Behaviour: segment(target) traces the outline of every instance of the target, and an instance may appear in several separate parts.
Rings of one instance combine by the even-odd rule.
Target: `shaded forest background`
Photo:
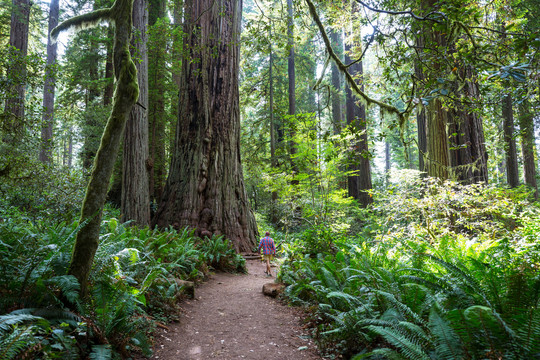
[[[311,1],[187,1],[134,0],[132,13],[133,31],[125,44],[137,70],[138,100],[126,110],[126,131],[104,131],[122,85],[115,44],[121,21],[92,21],[94,27],[62,33],[56,43],[47,35],[63,21],[82,14],[110,14],[111,0],[30,2],[26,0],[0,1],[0,137],[0,249],[2,269],[0,312],[0,358],[43,356],[106,358],[124,357],[136,350],[149,355],[151,327],[174,316],[172,310],[186,285],[180,281],[201,281],[213,269],[243,270],[243,259],[236,253],[255,249],[259,231],[273,231],[283,261],[280,280],[287,284],[286,298],[311,309],[313,333],[323,351],[361,358],[456,359],[492,358],[529,359],[540,354],[539,269],[537,181],[540,83],[539,0],[455,1],[451,0]],[[110,178],[98,181],[105,200],[85,215],[84,205],[96,190],[92,186],[99,148],[112,133],[122,137],[118,152],[102,153],[112,166]],[[76,250],[84,242],[93,244],[91,256]],[[95,221],[93,241],[81,239]]]

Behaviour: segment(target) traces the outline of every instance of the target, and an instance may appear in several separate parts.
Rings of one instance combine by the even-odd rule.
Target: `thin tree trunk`
[[[54,110],[55,94],[55,71],[54,66],[56,62],[57,52],[57,42],[52,43],[50,36],[48,36],[47,53],[47,65],[45,77],[45,81],[43,95],[43,109],[41,139],[41,147],[39,156],[39,160],[44,163],[52,163],[52,151]],[[48,25],[48,34],[58,25],[59,7],[59,0],[52,0],[50,4],[49,20]]]
[[[342,98],[342,75],[334,61],[331,65],[331,81],[333,89],[331,94],[332,112],[332,119],[334,134],[337,134],[341,132],[343,118],[342,113],[341,96]],[[333,49],[338,57],[342,58],[343,50],[343,42],[342,33],[336,29],[332,29],[329,34],[332,44]]]
[[[503,127],[506,158],[506,172],[508,185],[512,188],[519,186],[519,176],[516,145],[514,137],[514,124],[512,98],[510,94],[506,94],[503,98],[502,105]]]
[[[530,103],[525,99],[520,105],[519,111],[520,109],[519,123],[521,132],[522,144],[522,150],[524,166],[524,173],[525,183],[534,189],[534,197],[536,201],[538,198],[538,191],[536,177],[535,146],[535,138],[534,131],[533,114],[530,110]]]
[[[272,41],[269,41],[269,101],[270,123],[270,142],[271,164],[272,168],[277,168],[276,149],[275,129],[274,108],[274,80],[273,76],[274,56],[273,52]],[[278,222],[277,213],[277,202],[278,196],[277,191],[272,191],[271,197],[272,201],[271,208],[271,221],[274,225]],[[272,22],[270,21],[269,35],[269,39],[272,39]]]
[[[5,139],[9,142],[13,142],[19,139],[23,129],[25,88],[25,81],[26,73],[25,58],[27,55],[28,45],[29,17],[31,8],[31,4],[30,0],[12,0],[12,7],[11,22],[9,43],[13,62],[9,67],[8,71],[11,81],[15,85],[9,90],[10,94],[6,101],[6,105],[5,109],[8,117],[4,126],[10,135]]]
[[[107,106],[111,104],[113,97],[114,84],[113,83],[113,62],[112,58],[113,54],[113,50],[112,41],[107,41],[107,47],[105,70],[105,81],[107,82],[104,90],[103,101],[103,105]],[[113,25],[110,24],[107,31],[107,38],[112,40],[114,33]]]
[[[366,109],[363,104],[358,104],[357,100],[353,94],[350,86],[346,86],[346,115],[347,123],[358,136],[353,145],[354,152],[348,170],[356,173],[348,176],[348,195],[358,200],[361,205],[365,207],[372,203],[373,199],[367,191],[372,189],[370,161],[368,143]],[[360,39],[354,38],[351,43],[347,42],[345,45],[345,61],[348,65],[354,60],[350,57],[353,53],[357,55],[362,53]],[[349,67],[349,74],[354,78],[360,78],[361,83],[359,87],[361,91],[365,91],[363,76],[363,62],[359,61]],[[358,29],[351,23],[351,30],[354,34]],[[353,9],[353,17],[358,14]]]
[[[291,0],[287,0],[288,20],[287,36],[289,52],[288,59],[288,97],[289,101],[288,108],[288,115],[293,116],[296,114],[296,102],[295,89],[296,85],[295,66],[295,51],[294,32],[293,1]],[[299,181],[294,178],[298,172],[298,168],[295,162],[294,157],[297,152],[296,145],[294,139],[296,135],[296,125],[294,120],[289,119],[289,133],[290,139],[289,144],[291,159],[291,163],[293,175],[293,179],[291,183],[294,185],[298,185]]]
[[[147,45],[147,32],[148,16],[146,0],[134,0],[133,9],[133,23],[136,34],[132,39],[132,47],[134,54],[137,58],[135,62],[137,69],[137,74],[139,90],[138,106],[133,107],[126,125],[124,140],[123,159],[121,207],[124,221],[131,220],[137,225],[146,226],[150,224],[150,206],[148,174],[147,170],[148,150],[148,119],[147,115],[148,101],[148,68]]]
[[[149,21],[153,36],[149,45],[149,53],[148,57],[149,65],[149,96],[148,101],[149,105],[148,118],[150,137],[150,156],[151,160],[149,169],[150,187],[150,193],[151,201],[158,202],[161,196],[166,178],[166,156],[165,152],[166,138],[166,122],[167,118],[165,108],[166,98],[165,100],[166,91],[164,81],[167,76],[166,71],[166,59],[167,37],[161,32],[162,26],[158,21],[166,16],[166,2],[163,0],[152,0],[150,4]],[[180,54],[176,53],[178,44],[175,42],[173,50],[173,62],[177,62]],[[173,77],[177,75],[176,66],[173,66]],[[174,37],[173,41],[178,42],[179,35]],[[174,99],[174,103],[178,103],[177,99]],[[175,13],[175,17],[180,16]],[[179,10],[175,7],[175,11]]]
[[[177,228],[189,227],[195,229],[198,236],[207,237],[214,235],[222,235],[231,240],[237,251],[252,251],[258,234],[253,214],[250,209],[244,185],[240,154],[240,117],[238,83],[241,0],[186,0],[185,5],[184,46],[188,51],[183,52],[182,75],[179,106],[180,112],[176,133],[175,150],[163,196],[154,221],[160,227],[173,226]],[[194,63],[193,58],[199,59]]]

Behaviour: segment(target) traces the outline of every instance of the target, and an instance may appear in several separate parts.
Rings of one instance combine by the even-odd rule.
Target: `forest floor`
[[[321,359],[313,340],[309,337],[302,323],[303,314],[301,310],[289,307],[277,300],[263,295],[262,288],[265,283],[274,282],[276,269],[272,268],[274,277],[267,277],[264,272],[265,268],[260,260],[247,260],[248,274],[217,273],[195,290],[195,299],[186,301],[181,304],[180,322],[169,325],[167,329],[160,329],[156,335],[156,344],[151,359],[178,360],[228,359],[273,360]]]

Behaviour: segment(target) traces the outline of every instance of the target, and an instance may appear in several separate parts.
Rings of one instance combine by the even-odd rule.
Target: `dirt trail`
[[[307,337],[300,321],[298,309],[290,308],[262,294],[262,285],[273,281],[274,277],[266,277],[262,263],[258,260],[248,260],[247,265],[249,274],[245,275],[217,273],[210,280],[196,289],[196,298],[182,304],[183,313],[178,324],[171,325],[168,330],[162,329],[157,336],[157,343],[152,359],[178,360],[229,359],[274,360],[321,359],[312,340]]]

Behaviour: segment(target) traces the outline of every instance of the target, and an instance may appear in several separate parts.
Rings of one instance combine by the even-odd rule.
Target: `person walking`
[[[266,268],[265,272],[267,276],[272,276],[271,272],[270,261],[275,254],[276,252],[274,241],[270,236],[270,232],[266,232],[265,237],[261,239],[258,248],[258,252],[260,253],[261,248],[263,251],[263,259],[265,260],[266,264]]]

